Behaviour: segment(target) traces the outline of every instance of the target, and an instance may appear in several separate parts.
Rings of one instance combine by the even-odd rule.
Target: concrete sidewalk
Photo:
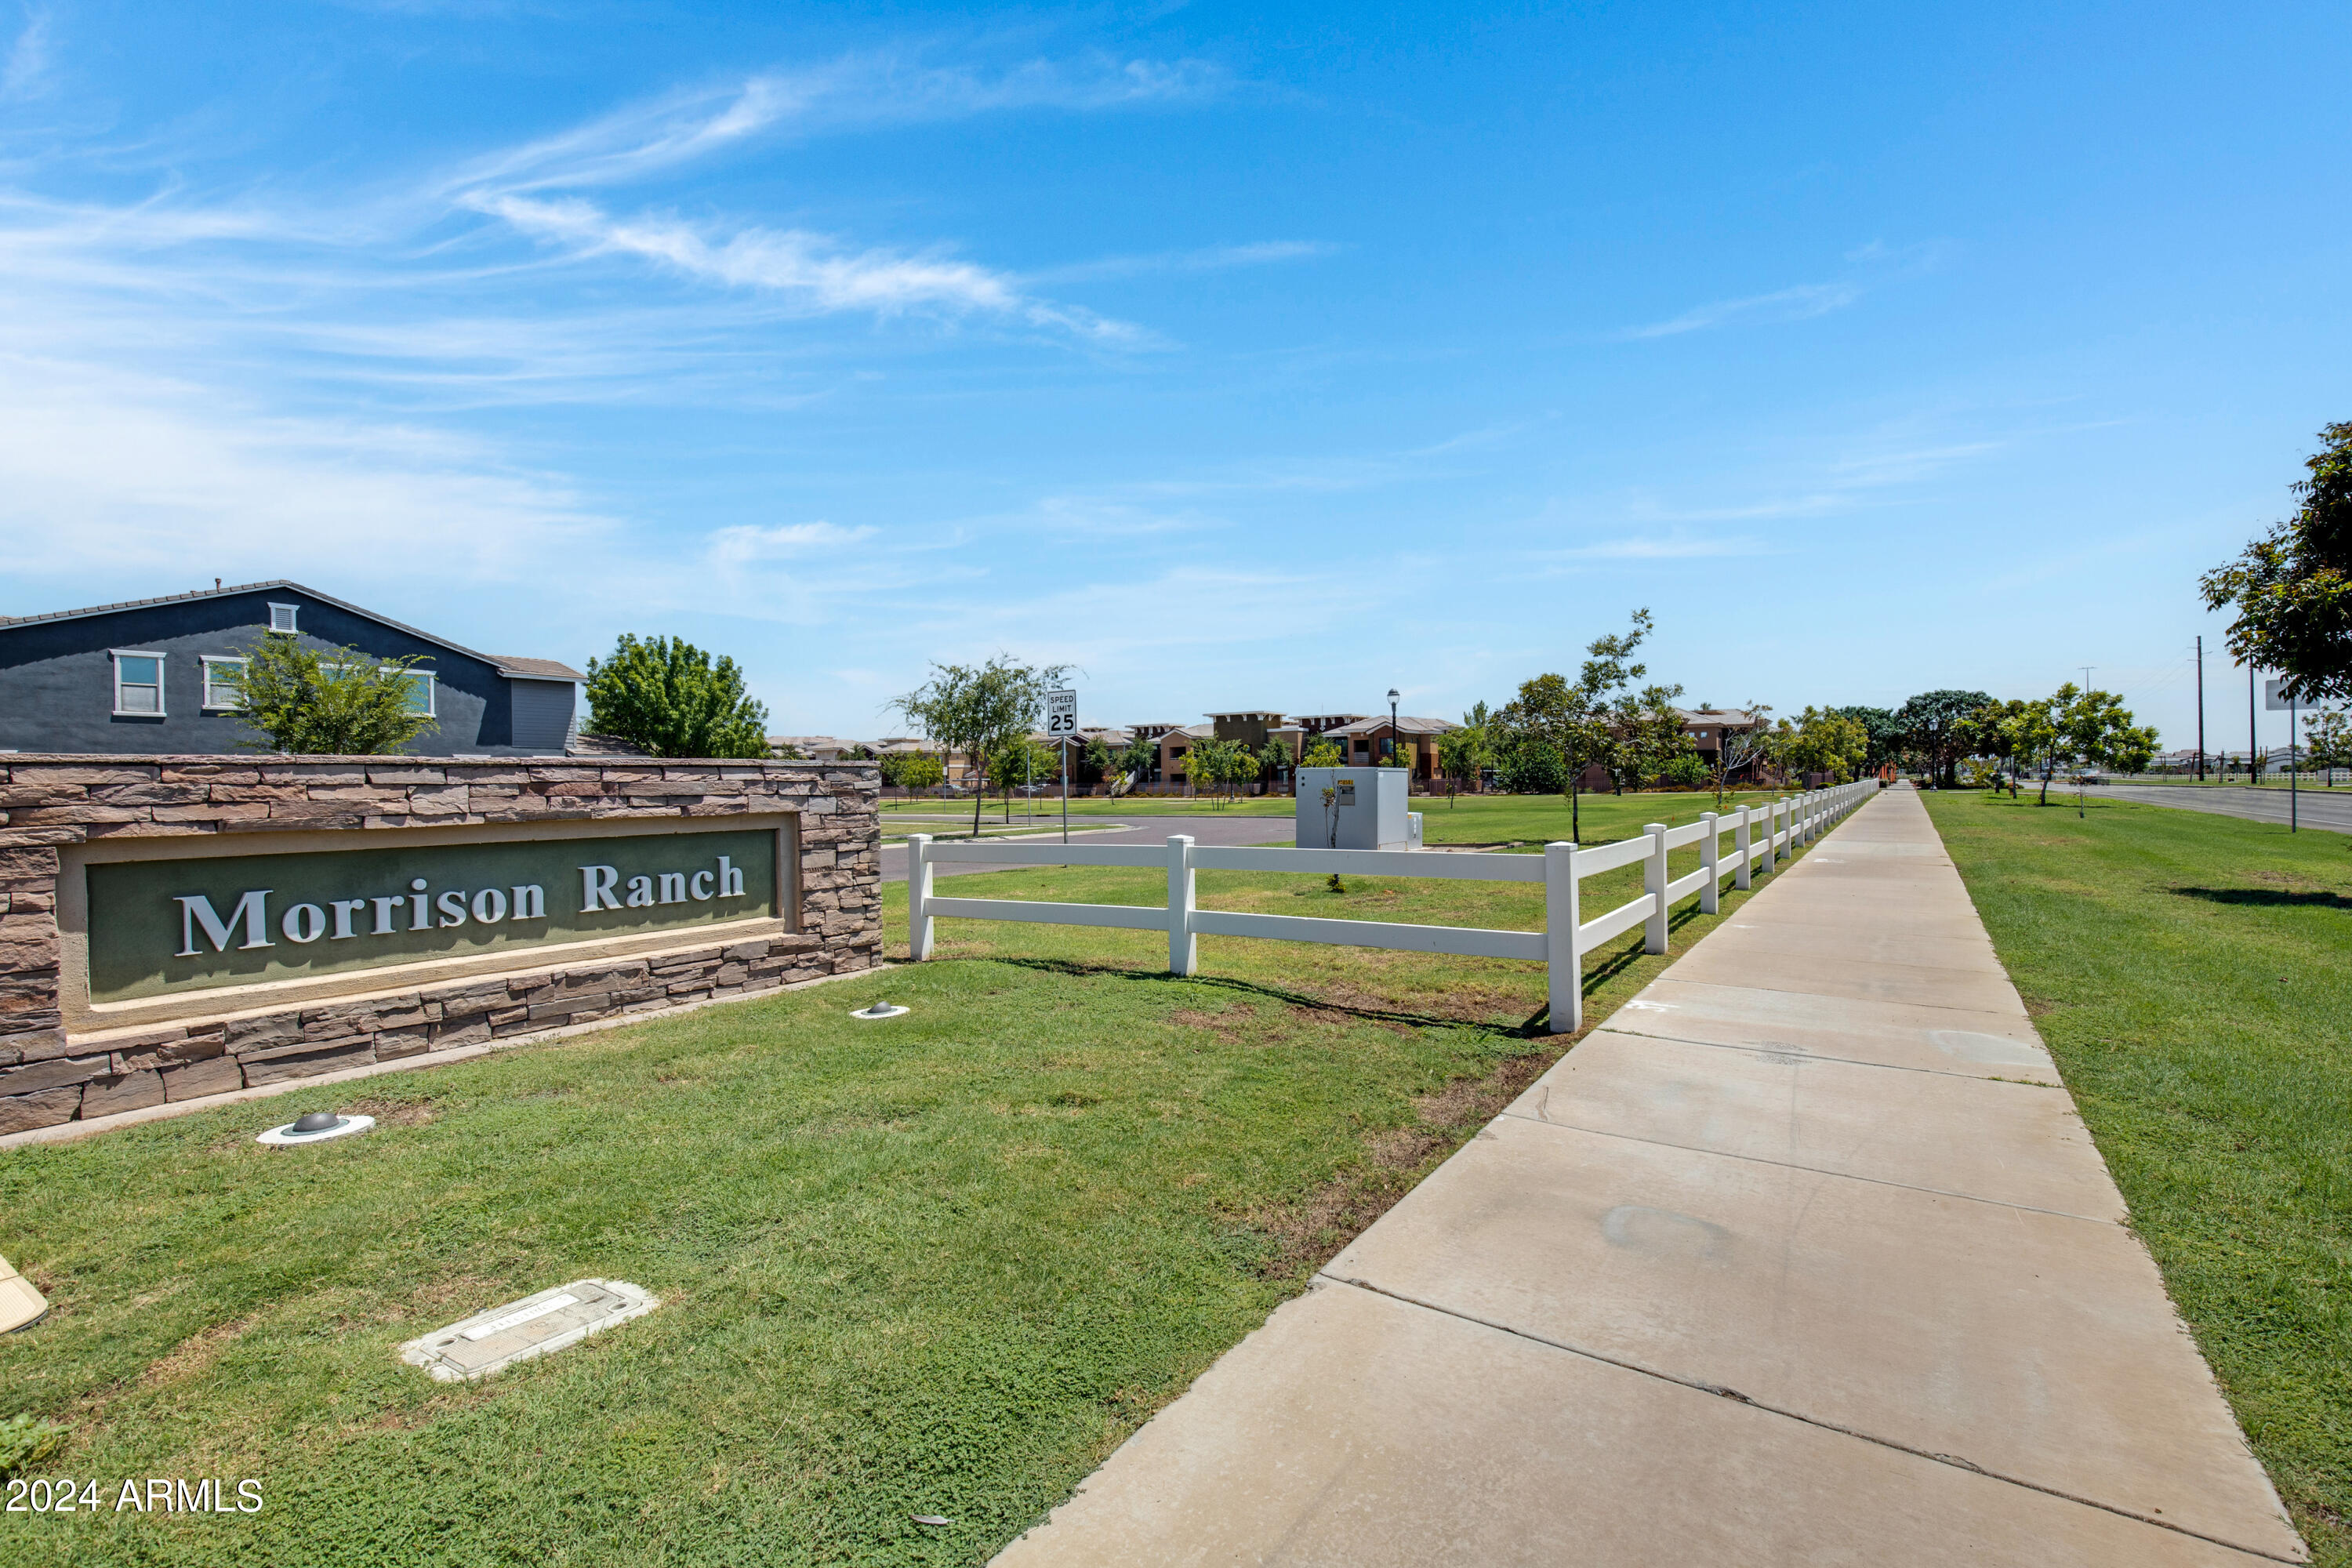
[[[1916,797],[1903,788],[1868,804],[1613,1016],[1110,1458],[1069,1503],[997,1559],[1008,1568],[1086,1564],[2215,1564],[2304,1560],[2304,1551],[2180,1321]]]

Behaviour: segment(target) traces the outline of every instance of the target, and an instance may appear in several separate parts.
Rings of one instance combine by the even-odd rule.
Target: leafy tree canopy
[[[421,658],[384,659],[351,647],[326,651],[305,646],[293,636],[271,632],[252,648],[243,666],[221,666],[239,705],[241,719],[265,738],[238,742],[242,749],[306,754],[373,755],[393,753],[437,724],[415,700],[415,681],[431,679],[431,671],[416,669]]]
[[[590,661],[588,668],[589,731],[627,742],[657,757],[752,758],[767,756],[767,710],[746,694],[742,672],[730,657],[716,658],[681,638],[622,634],[610,658]]]
[[[1957,787],[1957,765],[1959,755],[1967,749],[1967,721],[1978,711],[1992,702],[1990,694],[1980,691],[1945,689],[1919,694],[1909,699],[1895,716],[1902,730],[1904,744],[1925,756],[1940,784],[1947,787]]]
[[[1547,673],[1522,684],[1516,698],[1497,714],[1498,745],[1507,739],[1513,752],[1533,755],[1529,748],[1548,748],[1557,767],[1558,791],[1569,795],[1571,807],[1571,837],[1580,837],[1579,780],[1589,763],[1610,760],[1616,743],[1608,705],[1647,670],[1630,660],[1653,630],[1652,614],[1644,608],[1634,611],[1626,633],[1604,635],[1588,645],[1588,655],[1574,683],[1556,673]],[[1530,766],[1521,766],[1516,775],[1524,780],[1531,777]]]
[[[1869,744],[1864,764],[1874,769],[1887,763],[1898,760],[1906,732],[1905,726],[1894,710],[1870,706],[1843,706],[1825,710],[1860,723],[1867,736]]]
[[[1808,706],[1794,722],[1783,718],[1770,733],[1770,751],[1784,771],[1794,773],[1822,773],[1841,782],[1851,779],[1865,762],[1869,750],[1869,735],[1862,722],[1837,711]]]
[[[989,776],[988,759],[1025,742],[1042,721],[1045,690],[1057,685],[1068,672],[1069,666],[1029,667],[1000,653],[980,666],[932,664],[929,680],[888,705],[946,751],[964,752],[974,778],[985,782]],[[981,791],[974,791],[973,836],[980,833]]]
[[[2242,664],[2280,671],[2291,693],[2306,704],[2352,697],[2352,423],[2336,423],[2319,432],[2324,448],[2305,462],[2311,477],[2291,487],[2304,500],[2296,513],[2249,544],[2238,560],[2205,574],[2200,583],[2209,609],[2235,605],[2239,616],[2226,632],[2230,651]]]

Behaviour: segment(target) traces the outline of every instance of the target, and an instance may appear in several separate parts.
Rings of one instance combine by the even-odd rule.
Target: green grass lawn
[[[1423,814],[1424,843],[1498,845],[1515,842],[1533,846],[1573,837],[1567,798],[1556,795],[1413,796],[1411,808]],[[1631,795],[1587,794],[1577,811],[1583,844],[1599,845],[1633,836],[1652,820],[1679,826],[1717,806],[1712,793],[1647,792]],[[1074,825],[1084,816],[1140,824],[1158,816],[1236,815],[1291,817],[1296,803],[1286,797],[1246,798],[1223,806],[1209,801],[1167,801],[1147,798],[1072,800],[1070,816]],[[889,803],[884,813],[887,832],[933,831],[943,835],[956,830],[950,822],[933,826],[903,820],[903,816],[952,814],[939,802]],[[1785,797],[1785,792],[1727,792],[1722,810]],[[1039,805],[1037,826],[1059,826],[1059,802]],[[982,822],[1003,826],[1002,805],[992,805]],[[971,807],[967,802],[961,818],[968,832]],[[1016,805],[1014,825],[1024,823],[1024,811]]]
[[[1201,979],[1165,976],[1165,946],[1140,933],[945,921],[942,962],[517,1050],[477,1062],[199,1112],[74,1143],[0,1152],[0,1248],[51,1298],[50,1318],[0,1342],[0,1419],[25,1412],[65,1422],[72,1441],[35,1473],[100,1479],[109,1510],[65,1517],[0,1513],[0,1561],[11,1564],[978,1563],[1040,1517],[1131,1432],[1553,1059],[1567,1043],[1529,1029],[1543,1003],[1539,965],[1204,938]],[[478,1384],[437,1384],[395,1360],[398,1343],[481,1309],[583,1276],[630,1279],[665,1300],[651,1316]],[[1208,875],[1202,903],[1370,919],[1537,925],[1540,889],[1515,886]],[[262,1513],[195,1519],[110,1511],[123,1477],[258,1479]],[[956,891],[1006,896],[1155,897],[1149,873],[1037,869],[955,879]],[[272,1152],[252,1134],[314,1105],[373,1112],[383,1125],[351,1142]],[[1664,966],[1631,933],[1587,961],[1593,1022]],[[1632,868],[1587,887],[1593,913],[1638,888]],[[870,1025],[845,1016],[877,995],[910,1004],[910,1016]],[[1675,918],[1677,951],[1716,923],[1685,904]],[[890,941],[904,955],[904,885],[887,890]]]
[[[2071,801],[2044,809],[1973,793],[1924,795],[2004,962],[2030,1007],[2168,1287],[2319,1562],[2352,1565],[2352,840],[2221,816],[2096,799],[2079,819]]]

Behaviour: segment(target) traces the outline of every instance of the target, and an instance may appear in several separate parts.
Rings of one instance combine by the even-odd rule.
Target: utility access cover
[[[512,1363],[563,1349],[596,1332],[652,1310],[661,1303],[649,1293],[627,1282],[590,1279],[574,1281],[482,1312],[402,1345],[401,1359],[426,1370],[438,1381],[469,1380],[497,1372]]]

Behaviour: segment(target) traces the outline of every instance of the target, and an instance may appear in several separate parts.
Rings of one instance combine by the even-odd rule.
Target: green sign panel
[[[782,914],[777,899],[776,834],[761,829],[530,840],[96,864],[87,866],[89,993],[92,1003],[130,1000],[218,986],[329,975],[382,966],[650,933]]]

